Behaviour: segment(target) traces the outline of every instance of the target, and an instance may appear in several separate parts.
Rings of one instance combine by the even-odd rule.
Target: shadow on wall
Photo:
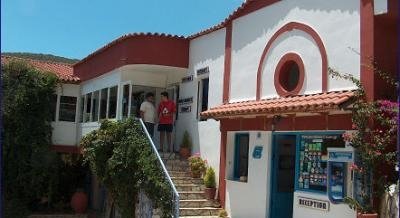
[[[252,25],[241,26],[243,34],[243,36],[239,38],[233,38],[234,42],[233,52],[242,49],[251,43],[248,39],[266,40],[264,37],[267,33],[269,37],[278,29],[285,24],[285,19],[289,17],[294,17],[291,15],[296,15],[300,12],[304,13],[305,17],[309,13],[325,13],[327,21],[328,20],[337,16],[331,12],[336,11],[343,13],[347,12],[348,14],[357,13],[358,15],[360,6],[358,0],[348,1],[350,0],[337,0],[334,5],[330,1],[308,0],[299,1],[297,0],[284,0],[266,7],[274,10],[259,10],[251,14],[252,18],[242,17],[240,22],[248,22],[247,19],[257,20],[262,22],[252,22]],[[276,16],[270,16],[272,12]],[[301,22],[301,20],[291,20],[294,21]],[[264,19],[268,16],[268,20]],[[236,31],[234,27],[232,31]],[[251,37],[253,36],[259,36],[257,37]]]

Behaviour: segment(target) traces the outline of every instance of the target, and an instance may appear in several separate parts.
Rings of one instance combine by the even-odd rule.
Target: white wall
[[[215,168],[217,178],[219,174],[220,133],[219,126],[219,122],[214,120],[199,121],[197,116],[198,98],[198,82],[203,78],[209,77],[209,89],[208,108],[223,104],[222,103],[223,80],[224,64],[225,42],[225,28],[191,40],[189,52],[189,66],[188,75],[194,75],[193,81],[180,84],[180,99],[184,98],[193,97],[193,103],[187,105],[191,105],[191,113],[179,113],[179,117],[177,123],[177,143],[180,144],[184,131],[187,130],[192,138],[193,144],[192,153],[200,152],[203,158],[207,160],[211,166]],[[196,70],[209,66],[209,74],[197,77]],[[177,105],[178,111],[181,105]]]
[[[132,81],[133,86],[134,85],[147,86],[153,87],[164,88],[166,87],[167,79],[167,75],[161,73],[153,72],[146,72],[126,70],[122,73],[122,81]]]
[[[305,218],[303,217],[312,218],[352,218],[356,217],[356,214],[354,210],[350,209],[348,205],[343,203],[339,204],[336,204],[330,203],[330,206],[329,211],[322,211],[314,209],[310,209],[305,207],[299,206],[297,203],[298,196],[314,199],[325,201],[329,201],[327,195],[315,194],[308,193],[306,192],[296,191],[294,194],[293,215],[293,218]]]
[[[121,73],[118,68],[114,70],[101,76],[100,76],[87,81],[81,83],[81,95],[84,95],[91,92],[103,89],[103,88],[112,87],[119,84],[121,80]]]
[[[236,132],[228,132],[227,137],[226,170],[226,204],[225,202],[226,209],[232,218],[263,217],[268,217],[269,206],[270,186],[269,186],[271,154],[272,150],[271,141],[271,132],[261,131],[261,137],[257,139],[257,134],[259,131],[250,131],[249,148],[248,182],[241,182],[229,180],[228,178],[232,178],[234,163],[234,137]],[[261,159],[253,159],[252,154],[253,150],[256,145],[262,146],[263,148]]]
[[[253,99],[256,97],[257,71],[262,53],[271,36],[280,28],[290,22],[299,22],[312,27],[321,38],[326,48],[328,59],[328,66],[346,73],[351,73],[359,78],[360,64],[360,56],[354,52],[350,48],[360,52],[360,27],[359,0],[337,0],[334,5],[330,1],[310,0],[299,1],[293,0],[284,0],[234,20],[232,34],[232,61],[230,102]],[[267,83],[262,84],[263,96],[268,97],[276,96],[275,90],[271,84],[271,77],[280,58],[285,52],[294,52],[299,54],[303,59],[305,66],[306,74],[305,89],[301,92],[306,93],[316,92],[320,89],[321,80],[320,55],[315,43],[308,35],[299,31],[292,31],[277,38],[267,57],[264,75],[269,75],[262,80]],[[350,82],[338,81],[329,77],[328,84],[329,91],[355,88]],[[242,85],[245,80],[247,85]]]
[[[58,96],[57,106],[56,113],[56,121],[51,123],[53,129],[52,134],[52,145],[68,145],[73,146],[77,145],[77,122],[70,122],[58,121],[59,113],[59,108],[60,96],[70,96],[77,97],[77,110],[78,108],[78,99],[80,95],[80,89],[79,85],[71,84],[62,84],[58,86],[56,92]],[[78,113],[76,113],[76,121],[78,117]]]

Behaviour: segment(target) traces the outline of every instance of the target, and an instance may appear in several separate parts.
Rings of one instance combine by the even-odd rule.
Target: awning
[[[295,96],[261,100],[257,101],[255,100],[231,103],[221,105],[210,109],[201,113],[201,118],[212,118],[216,119],[225,118],[251,116],[259,116],[282,114],[307,113],[327,112],[337,110],[342,110],[343,105],[355,96],[355,91],[347,90],[349,91],[339,91],[315,94]]]

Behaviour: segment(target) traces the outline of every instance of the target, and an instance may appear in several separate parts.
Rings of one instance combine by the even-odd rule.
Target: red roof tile
[[[79,77],[73,75],[73,70],[72,65],[67,64],[63,63],[58,63],[54,62],[44,61],[30,59],[22,58],[7,56],[1,56],[1,63],[5,63],[13,59],[22,60],[26,61],[29,64],[38,69],[43,71],[47,71],[53,73],[58,76],[58,77],[62,82],[71,83],[79,83],[80,80]]]
[[[341,105],[352,98],[355,94],[354,91],[339,91],[337,92],[332,92],[307,95],[303,95],[262,100],[256,101],[256,100],[240,102],[230,103],[215,107],[201,113],[201,117],[206,118],[217,118],[251,115],[262,115],[285,114],[291,113],[314,112],[321,112],[340,109]]]

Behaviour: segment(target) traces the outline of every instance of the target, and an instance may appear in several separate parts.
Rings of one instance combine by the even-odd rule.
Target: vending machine
[[[353,197],[353,175],[352,171],[350,167],[354,162],[354,151],[353,147],[348,147],[342,148],[328,148],[328,172],[327,176],[328,182],[328,197],[332,203],[338,203],[342,202],[346,196]]]

